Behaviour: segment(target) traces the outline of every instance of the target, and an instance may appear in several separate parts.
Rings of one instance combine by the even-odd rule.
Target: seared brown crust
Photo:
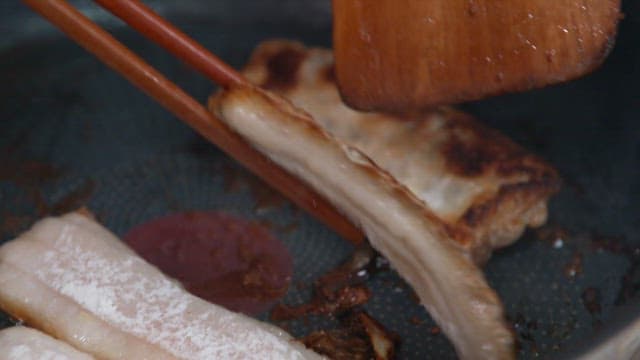
[[[448,140],[442,147],[441,152],[446,159],[447,168],[461,177],[473,178],[491,174],[496,174],[506,177],[527,177],[527,182],[536,182],[540,179],[552,180],[557,183],[558,176],[555,170],[542,159],[529,152],[496,130],[485,126],[470,115],[450,108],[441,108],[444,117],[449,120],[444,128],[451,134]]]
[[[497,131],[484,126],[471,116],[461,112],[448,109],[446,117],[451,120],[448,128],[453,135],[443,146],[441,152],[445,158],[447,167],[451,172],[463,177],[471,179],[487,176],[495,176],[510,180],[502,183],[495,192],[486,196],[479,196],[457,220],[451,224],[453,236],[460,242],[470,241],[486,238],[488,244],[493,244],[493,248],[507,245],[520,236],[525,227],[510,229],[498,229],[503,224],[510,224],[519,220],[533,227],[541,226],[546,220],[546,206],[541,208],[537,204],[546,203],[547,199],[559,190],[561,182],[557,171],[540,158],[530,153]],[[528,218],[526,213],[533,209],[543,213],[538,217]],[[483,251],[476,246],[472,251]],[[482,254],[477,254],[476,258],[482,258]],[[470,231],[462,231],[457,229],[467,229]]]
[[[269,76],[261,86],[267,89],[277,91],[283,91],[295,86],[297,83],[297,77],[296,75],[301,63],[306,59],[307,53],[298,48],[289,47],[282,49],[266,59],[265,58]]]
[[[329,50],[305,47],[297,42],[275,40],[263,43],[256,49],[244,71],[245,75],[257,85],[271,89],[290,99],[298,106],[310,112],[316,122],[334,135],[365,152],[376,163],[406,185],[405,175],[389,169],[398,161],[412,161],[427,176],[446,176],[482,190],[455,212],[444,212],[432,207],[433,212],[445,223],[446,231],[479,262],[485,261],[493,248],[504,246],[516,240],[526,226],[539,226],[546,220],[546,201],[560,188],[560,180],[556,171],[543,160],[527,151],[497,131],[484,125],[470,115],[448,107],[440,108],[413,118],[402,118],[372,113],[360,113],[347,108],[340,100],[336,88],[332,56]],[[373,151],[368,151],[367,145],[372,148],[386,146],[385,151],[396,152],[397,158],[381,158]],[[286,56],[292,56],[287,69],[273,65],[287,63]],[[352,124],[353,130],[342,128],[343,124]],[[434,157],[433,163],[425,164],[429,157]],[[429,205],[429,201],[416,194]],[[400,129],[404,126],[410,130]]]
[[[380,168],[359,150],[341,142],[318,125],[310,116],[283,99],[258,88],[241,87],[230,89],[209,98],[209,108],[255,147],[285,168],[306,181],[363,228],[373,246],[389,259],[399,273],[415,289],[421,300],[455,345],[460,357],[471,359],[510,359],[514,357],[513,338],[504,321],[502,305],[496,294],[488,285],[481,272],[449,237],[446,224],[428,209],[420,199],[386,171]],[[333,171],[328,173],[319,172],[319,166]],[[313,159],[307,156],[312,151]]]

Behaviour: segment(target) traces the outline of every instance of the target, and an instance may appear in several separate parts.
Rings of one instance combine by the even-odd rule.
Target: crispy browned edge
[[[453,255],[458,270],[467,274],[476,274],[482,278],[482,271],[468,258],[463,250],[455,246],[455,243],[448,241],[450,231],[445,223],[428,209],[420,199],[404,185],[400,183],[389,173],[374,163],[368,156],[357,149],[347,145],[361,156],[364,161],[352,162],[357,168],[367,173],[369,178],[380,180],[379,186],[387,189],[397,199],[413,210],[418,217],[437,233],[437,241],[444,241],[444,246],[453,245],[450,249],[455,252],[459,250],[458,256]],[[266,99],[271,105],[287,114],[286,121],[295,121],[309,132],[311,136],[326,142],[342,143],[338,141],[313,121],[311,116],[303,110],[297,108],[286,99],[275,95],[256,86],[248,86],[237,90],[244,92],[243,96],[249,99],[253,95],[247,94],[252,92]],[[476,290],[474,297],[488,305],[493,305],[498,307],[500,313],[498,318],[491,320],[503,337],[499,340],[505,341],[504,349],[498,351],[501,359],[510,359],[515,357],[515,352],[513,335],[504,318],[504,310],[498,296],[483,278],[480,288],[476,276],[466,276],[459,279]],[[228,91],[216,93],[209,97],[207,105],[210,111],[220,116],[220,107],[228,96],[237,96],[237,92],[232,94]],[[497,338],[495,344],[501,343]]]
[[[496,130],[487,127],[470,115],[450,108],[442,108],[443,116],[452,119],[451,125],[472,133],[471,141],[460,141],[454,136],[441,150],[450,171],[458,176],[470,178],[495,175],[512,180],[502,184],[495,193],[477,198],[461,217],[454,222],[448,224],[455,239],[470,248],[475,258],[483,262],[489,257],[487,246],[495,248],[510,244],[528,226],[540,226],[546,219],[546,203],[551,196],[559,191],[561,184],[560,176],[555,169],[541,158],[529,152]],[[518,229],[512,229],[509,236],[515,238],[509,242],[492,240],[492,230],[499,226],[515,228],[514,223],[518,223]],[[525,214],[534,211],[545,211],[542,219],[535,219]]]
[[[380,167],[365,154],[356,148],[350,147],[359,153],[366,160],[366,164],[354,163],[363,171],[367,172],[369,176],[375,178],[380,177],[384,183],[385,187],[391,190],[397,198],[409,203],[414,207],[417,207],[422,215],[436,226],[438,226],[442,236],[448,235],[445,223],[428,209],[424,206],[422,201],[416,197],[416,195],[399,182],[388,172]],[[288,119],[295,119],[299,121],[299,125],[303,125],[312,135],[311,136],[320,138],[324,141],[335,141],[329,134],[311,119],[311,115],[301,109],[295,107],[287,100],[281,97],[277,97],[257,86],[245,87],[249,91],[257,93],[261,95],[275,108],[282,110],[288,115]],[[210,111],[220,116],[218,109],[223,102],[227,92],[218,92],[209,97],[207,105]]]
[[[461,177],[471,178],[497,174],[504,177],[526,177],[525,180],[503,184],[496,193],[477,198],[461,217],[452,222],[444,221],[447,233],[464,248],[468,249],[477,261],[484,262],[489,256],[492,248],[503,246],[510,242],[502,241],[497,247],[491,233],[500,223],[512,228],[509,232],[514,239],[527,226],[540,226],[541,222],[532,220],[526,214],[531,211],[545,211],[540,206],[559,190],[561,183],[560,177],[554,169],[542,159],[530,153],[497,131],[487,127],[470,115],[447,107],[442,107],[434,110],[449,119],[449,132],[454,133],[456,128],[472,134],[471,141],[459,141],[455,136],[440,149],[449,171]],[[299,83],[299,68],[315,48],[308,48],[301,43],[287,40],[271,40],[258,46],[245,67],[245,71],[254,67],[266,67],[266,79],[257,86],[285,94]],[[322,77],[330,86],[336,86],[334,64],[329,64],[322,72]],[[519,218],[521,228],[515,229],[513,225]]]

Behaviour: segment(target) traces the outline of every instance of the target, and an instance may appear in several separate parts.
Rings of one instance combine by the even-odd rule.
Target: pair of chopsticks
[[[29,6],[110,67],[116,71],[202,135],[296,204],[323,222],[341,236],[356,243],[364,239],[363,233],[337,211],[332,205],[301,181],[288,173],[253,148],[212,114],[207,109],[104,30],[64,0],[22,0]],[[245,78],[199,44],[137,0],[96,0],[96,2],[135,29],[224,88],[250,85]]]

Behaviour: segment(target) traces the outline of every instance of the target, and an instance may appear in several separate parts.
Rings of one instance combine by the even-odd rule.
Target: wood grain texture
[[[374,3],[364,0],[334,0],[334,44],[336,60],[336,74],[342,95],[348,104],[361,110],[384,110],[398,112],[407,112],[443,104],[462,102],[507,92],[522,91],[572,79],[591,71],[601,64],[612,47],[620,14],[620,0],[396,0],[378,0]]]

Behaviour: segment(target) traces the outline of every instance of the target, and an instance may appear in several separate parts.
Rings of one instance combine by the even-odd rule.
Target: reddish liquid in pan
[[[231,310],[254,315],[266,310],[280,299],[286,293],[291,280],[292,268],[292,260],[285,246],[262,225],[219,212],[186,212],[178,213],[155,219],[134,228],[124,237],[125,241],[146,260],[156,266],[166,274],[180,281],[188,291],[206,300],[223,306]]]

